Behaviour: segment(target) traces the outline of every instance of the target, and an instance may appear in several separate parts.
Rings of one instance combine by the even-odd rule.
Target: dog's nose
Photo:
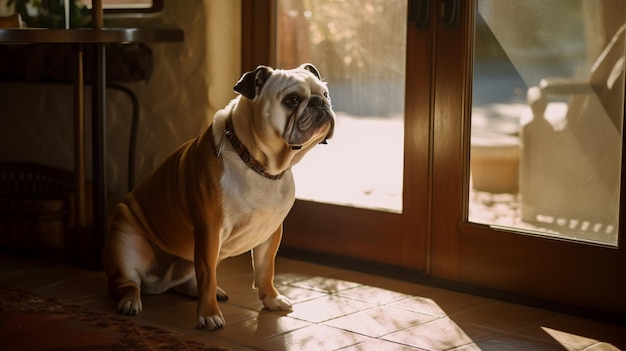
[[[325,101],[319,96],[312,96],[309,101],[308,106],[311,107],[315,107],[321,109],[325,109],[326,107]]]

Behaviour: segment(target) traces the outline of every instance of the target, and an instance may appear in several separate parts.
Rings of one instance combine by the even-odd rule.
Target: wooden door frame
[[[419,55],[416,50],[408,50],[407,62],[421,63],[407,65],[407,76],[425,77],[423,79],[407,80],[406,90],[417,98],[406,99],[405,114],[405,129],[403,213],[398,214],[297,200],[285,222],[282,251],[293,249],[326,255],[348,257],[362,261],[373,262],[420,271],[426,271],[430,209],[429,204],[430,151],[429,146],[431,116],[430,112],[431,94],[431,56]],[[260,64],[274,64],[272,36],[276,33],[272,26],[274,22],[275,2],[271,0],[242,0],[242,16],[243,20],[242,39],[242,71],[248,71]],[[433,45],[429,31],[419,31],[413,26],[407,26],[407,41],[421,45]]]
[[[273,57],[273,47],[272,39],[274,31],[273,25],[274,19],[274,1],[270,0],[242,0],[242,44],[241,73],[253,70],[259,65],[271,65]]]

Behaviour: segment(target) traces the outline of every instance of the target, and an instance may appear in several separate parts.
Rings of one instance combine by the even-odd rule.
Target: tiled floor
[[[626,349],[626,327],[608,324],[563,314],[381,277],[278,257],[276,280],[279,290],[294,302],[293,312],[266,312],[251,287],[252,275],[249,257],[245,255],[224,261],[219,268],[220,286],[229,293],[230,301],[220,304],[227,323],[225,330],[210,332],[195,329],[195,301],[173,293],[143,297],[144,313],[135,318],[137,322],[162,326],[176,335],[231,350],[399,350],[615,350]],[[114,313],[114,303],[105,293],[106,282],[103,273],[85,270],[68,265],[43,263],[0,257],[0,284],[32,291],[39,295],[56,298],[100,312]]]

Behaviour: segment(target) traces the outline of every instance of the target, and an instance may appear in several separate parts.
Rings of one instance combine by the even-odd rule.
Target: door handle
[[[441,0],[440,5],[440,18],[444,26],[450,29],[454,29],[458,26],[460,19],[460,0]]]
[[[430,0],[409,0],[408,5],[408,22],[415,25],[418,29],[424,31],[428,29],[429,24]]]

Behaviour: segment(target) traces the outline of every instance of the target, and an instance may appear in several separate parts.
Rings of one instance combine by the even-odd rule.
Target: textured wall
[[[150,82],[129,84],[139,97],[141,109],[136,160],[136,182],[140,181],[182,143],[202,132],[208,125],[214,113],[235,96],[231,89],[240,74],[240,1],[224,0],[189,0],[183,1],[165,0],[164,12],[156,17],[139,19],[114,19],[104,24],[111,26],[176,27],[185,30],[185,40],[181,43],[150,43],[154,57],[154,70]],[[73,161],[71,86],[1,82],[0,87],[0,161],[13,160],[34,162],[72,169]],[[127,157],[131,106],[126,95],[114,90],[107,90],[108,184],[115,201],[126,192]],[[87,138],[90,139],[90,123],[87,119]],[[87,148],[88,167],[91,167],[90,152]],[[90,108],[89,102],[86,107],[88,120]]]

